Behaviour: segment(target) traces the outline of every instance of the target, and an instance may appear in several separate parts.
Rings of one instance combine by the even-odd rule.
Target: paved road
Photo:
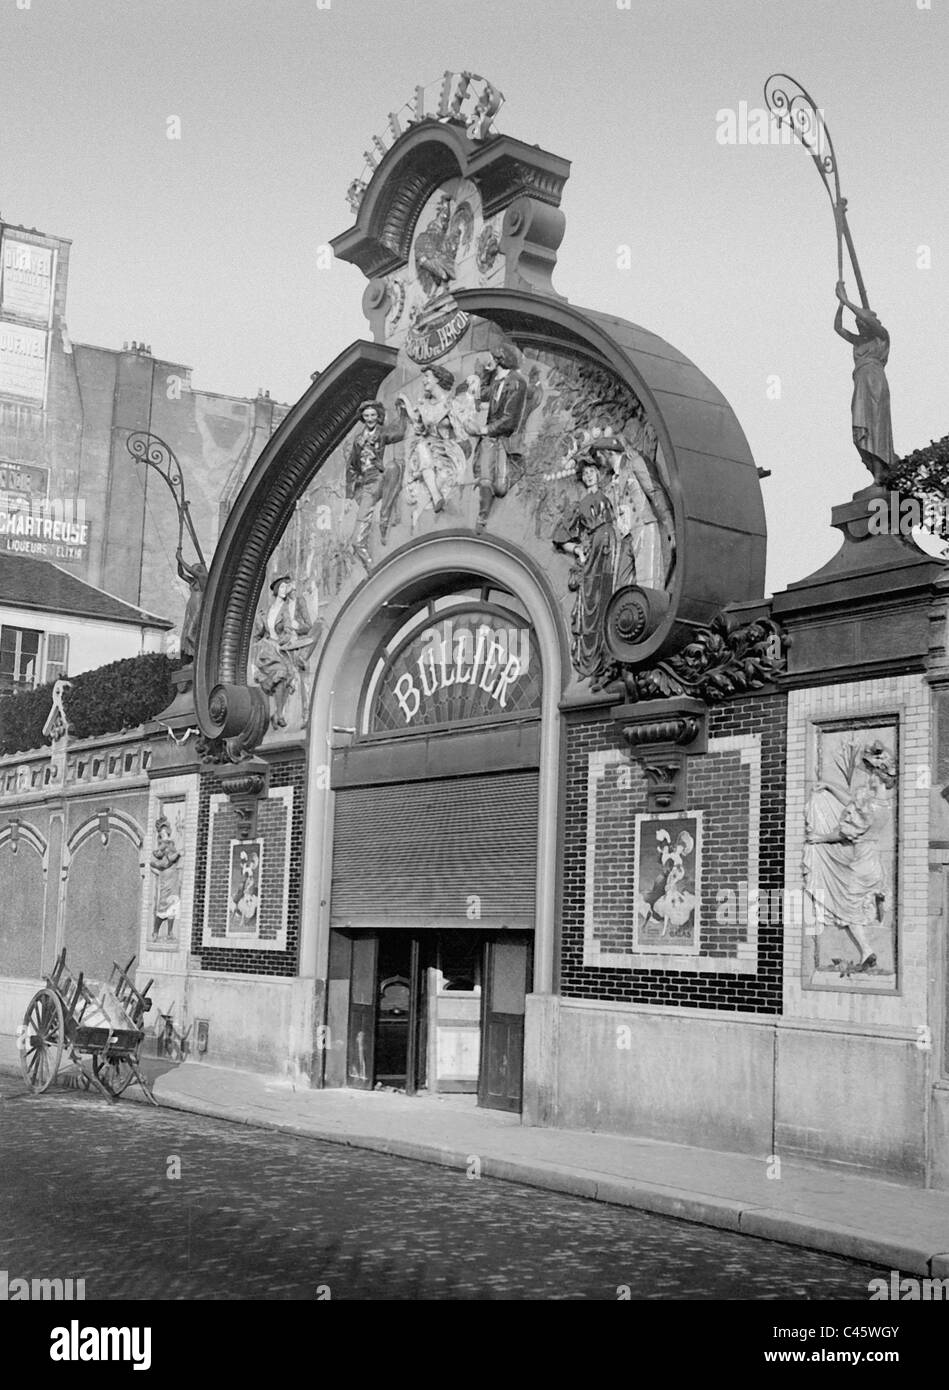
[[[867,1299],[867,1283],[878,1271],[834,1257],[489,1179],[469,1179],[465,1173],[127,1102],[111,1107],[97,1098],[64,1090],[32,1098],[17,1079],[0,1074],[0,1267],[12,1278],[85,1278],[87,1299],[318,1299],[456,1299],[614,1300],[625,1285],[632,1299]]]

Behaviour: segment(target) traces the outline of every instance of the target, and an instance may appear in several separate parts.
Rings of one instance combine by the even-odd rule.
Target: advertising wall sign
[[[36,499],[29,507],[9,498],[1,498],[0,503],[0,551],[19,554],[60,564],[67,562],[83,563],[87,557],[89,544],[89,523],[85,519],[82,508],[74,509]]]
[[[54,277],[54,252],[51,248],[34,245],[8,236],[4,236],[2,248],[2,283],[0,287],[0,314],[32,318],[49,325]]]
[[[0,500],[11,498],[25,499],[29,501],[35,498],[45,499],[48,495],[49,469],[38,465],[8,462],[0,458]]]
[[[36,328],[0,322],[0,393],[27,401],[43,403],[45,399],[48,333]]]

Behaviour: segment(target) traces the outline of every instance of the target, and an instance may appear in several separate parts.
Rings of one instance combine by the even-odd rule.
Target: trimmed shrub
[[[72,738],[83,738],[122,732],[151,720],[172,702],[175,693],[170,676],[184,663],[163,653],[149,653],[115,662],[70,678],[72,686],[63,697]],[[42,731],[52,704],[52,683],[27,691],[0,697],[0,755],[38,748],[47,743]]]

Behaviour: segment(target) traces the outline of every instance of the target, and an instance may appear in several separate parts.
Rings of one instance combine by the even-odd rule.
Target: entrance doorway
[[[532,942],[528,936],[490,938],[485,944],[485,984],[482,1013],[483,1057],[479,1073],[478,1094],[480,1106],[519,1112],[522,1100],[525,1004],[532,967]]]
[[[396,930],[334,932],[334,957],[341,961],[348,957],[349,992],[345,1084],[361,1089],[393,1088],[408,1093],[471,1093],[482,1107],[519,1111],[522,1100],[525,997],[530,987],[532,963],[531,933],[472,930]]]

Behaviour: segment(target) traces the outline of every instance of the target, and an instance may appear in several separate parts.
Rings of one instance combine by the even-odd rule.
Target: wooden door
[[[406,1094],[415,1095],[420,1084],[424,1084],[420,1077],[420,1070],[424,1070],[424,1044],[422,1040],[421,1024],[426,1014],[421,1002],[423,972],[420,967],[421,955],[421,944],[417,936],[413,936],[411,944],[410,969],[410,985],[406,1074]]]
[[[483,998],[481,1059],[478,1088],[479,1106],[519,1112],[522,1103],[525,999],[529,986],[532,961],[532,943],[529,937],[508,934],[486,941]]]
[[[349,1086],[361,1089],[372,1089],[374,1078],[374,1046],[376,1021],[378,936],[373,933],[355,935],[352,944],[351,983],[347,1056],[347,1082]]]

